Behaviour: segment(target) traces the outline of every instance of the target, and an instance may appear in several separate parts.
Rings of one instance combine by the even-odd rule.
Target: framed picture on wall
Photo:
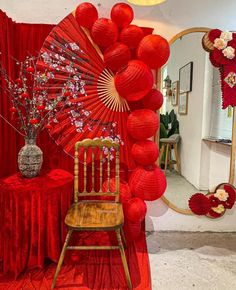
[[[179,90],[180,94],[192,91],[192,87],[193,71],[193,62],[190,62],[184,66],[183,67],[179,69]]]
[[[179,94],[178,110],[178,113],[181,115],[187,115],[188,109],[188,93],[181,93],[183,94]]]
[[[172,83],[172,92],[171,99],[171,103],[173,106],[177,106],[178,105],[179,91],[179,81],[176,81]]]

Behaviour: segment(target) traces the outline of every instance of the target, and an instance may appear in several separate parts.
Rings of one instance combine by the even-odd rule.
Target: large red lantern
[[[128,4],[124,3],[117,3],[119,4],[114,5],[111,11],[111,19],[116,23],[119,28],[122,28],[129,25],[132,21],[134,16],[133,9]]]
[[[133,138],[136,140],[144,140],[153,136],[158,129],[159,127],[159,120],[157,114],[151,110],[145,109],[139,109],[141,110],[136,110],[131,113],[128,118],[127,124],[127,128],[128,132],[131,136]]]
[[[104,55],[104,61],[107,67],[113,71],[114,73],[123,66],[126,65],[131,58],[131,54],[130,50],[125,44],[117,42],[117,43],[114,44],[110,46],[105,50]]]
[[[120,34],[120,41],[127,45],[130,48],[136,48],[140,42],[143,38],[144,37],[144,33],[142,29],[139,27],[135,25],[130,25],[124,28],[123,28]]]
[[[77,21],[79,24],[80,25],[90,29],[98,18],[98,13],[96,8],[93,4],[86,2],[84,2],[77,6],[75,13],[75,17]]]
[[[129,200],[129,201],[125,203],[124,208],[124,214],[127,219],[132,222],[141,222],[145,217],[147,211],[147,207],[145,202],[141,199],[136,197]]]
[[[136,168],[131,175],[129,182],[130,188],[133,195],[140,198],[144,200],[151,201],[155,200],[161,197],[164,193],[166,189],[167,184],[165,175],[159,167],[153,165],[149,168],[139,167]]]
[[[148,165],[155,163],[159,155],[158,147],[157,146],[155,142],[148,140],[144,140],[146,141],[140,141],[138,142],[133,144],[131,151],[132,156],[137,164],[145,166]]]
[[[151,90],[150,90],[148,94],[142,99],[142,101],[144,108],[152,110],[158,110],[162,107],[163,101],[163,95],[159,90],[153,89]]]
[[[137,57],[144,62],[151,68],[153,69],[157,69],[163,66],[167,61],[169,57],[170,53],[170,49],[168,41],[159,35],[147,35],[141,40],[137,49]]]
[[[104,48],[109,46],[116,42],[118,37],[118,28],[116,24],[112,21],[110,19],[104,18],[100,18],[96,20],[92,27],[91,34],[92,38],[95,42],[98,45]]]
[[[116,73],[114,81],[115,81],[115,86],[120,96],[124,98],[129,101],[136,101],[144,97],[152,87],[154,82],[153,76],[152,72],[148,66],[142,62],[138,60],[130,60],[127,65]]]

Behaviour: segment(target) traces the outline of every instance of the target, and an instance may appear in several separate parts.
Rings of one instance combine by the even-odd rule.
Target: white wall
[[[159,6],[147,7],[134,7],[136,16],[135,23],[141,26],[155,27],[155,32],[164,36],[169,39],[184,29],[203,26],[213,28],[217,27],[226,30],[236,30],[235,16],[236,6],[236,0],[223,0],[169,0]],[[219,220],[214,221],[204,218],[200,218],[193,216],[185,216],[177,213],[168,208],[161,200],[148,204],[147,230],[187,230],[194,231],[199,230],[232,231],[236,231],[236,210],[231,210],[226,216]],[[0,8],[4,11],[17,22],[40,23],[57,23],[76,7],[82,1],[74,0],[16,0],[0,0]],[[110,9],[114,3],[121,2],[112,0],[90,1],[95,4],[102,3],[99,11],[100,15],[108,16]]]

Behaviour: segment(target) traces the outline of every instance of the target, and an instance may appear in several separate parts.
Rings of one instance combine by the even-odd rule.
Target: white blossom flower
[[[223,189],[218,189],[214,195],[214,196],[220,200],[221,201],[226,201],[228,198],[229,194]]]
[[[221,33],[220,38],[226,41],[227,42],[232,40],[233,38],[233,33],[229,31],[225,31]]]
[[[219,50],[221,50],[227,47],[227,43],[224,39],[218,38],[217,37],[214,41],[214,47],[215,47]]]
[[[73,51],[76,50],[80,50],[79,46],[75,43],[69,43],[70,46]]]
[[[235,56],[235,49],[231,46],[226,47],[225,50],[224,48],[222,52],[225,57],[229,59],[233,59]]]
[[[225,210],[224,206],[221,204],[216,207],[212,207],[212,210],[217,213],[220,214],[222,214]]]

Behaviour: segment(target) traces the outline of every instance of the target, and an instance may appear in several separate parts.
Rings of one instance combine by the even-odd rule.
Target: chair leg
[[[164,152],[165,146],[165,145],[166,144],[162,143],[160,151],[159,160],[159,166],[161,166],[162,162],[162,157]]]
[[[69,230],[66,237],[60,256],[57,266],[54,276],[53,281],[51,287],[52,290],[55,286],[57,278],[61,269],[62,264],[65,256],[66,250],[70,240],[73,230]]]
[[[127,244],[124,232],[123,228],[121,226],[121,236],[123,240],[124,246],[126,248],[127,248]]]
[[[132,289],[132,285],[130,276],[127,262],[125,254],[124,249],[122,242],[121,236],[120,234],[120,230],[118,230],[120,229],[116,230],[116,232],[119,248],[120,252],[123,265],[124,269],[127,282],[128,288],[131,289]]]
[[[166,175],[167,166],[168,162],[169,146],[171,145],[167,144],[166,149],[165,163],[165,168],[164,169]]]
[[[180,175],[181,173],[181,171],[180,160],[177,148],[177,144],[174,144],[174,149],[176,161],[178,172]]]

